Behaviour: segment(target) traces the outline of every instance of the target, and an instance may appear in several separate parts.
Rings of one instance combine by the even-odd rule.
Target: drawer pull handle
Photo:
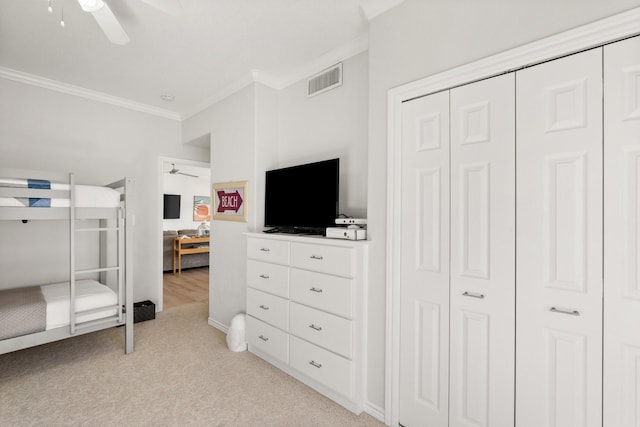
[[[483,294],[474,293],[465,291],[462,295],[465,296],[481,299],[484,299],[485,297],[485,295]]]
[[[310,258],[312,259],[319,260],[323,260],[323,257],[319,255],[311,255]]]
[[[550,310],[551,312],[555,312],[557,313],[571,315],[576,316],[580,316],[580,312],[576,310],[568,310],[562,309],[555,307],[551,307]]]
[[[264,335],[260,335],[259,338],[260,339],[264,341],[265,342],[266,342],[270,339],[267,337],[262,336]]]
[[[270,249],[268,248],[260,248],[260,251],[266,252],[270,252]]]
[[[312,324],[308,326],[310,327],[309,328],[313,329],[317,331],[321,331],[322,329],[322,327],[318,326],[314,325],[316,324]]]
[[[269,276],[264,274],[261,274],[259,277],[263,279],[269,279]]]
[[[261,305],[258,307],[264,310],[269,310],[269,306]]]
[[[322,289],[320,288],[313,287],[309,289],[311,290],[310,291],[318,293],[322,293]]]
[[[311,365],[317,368],[321,368],[323,364],[317,363],[313,360],[312,360],[308,363]]]

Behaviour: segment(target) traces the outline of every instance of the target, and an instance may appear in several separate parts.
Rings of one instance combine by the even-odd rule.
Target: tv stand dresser
[[[251,352],[357,414],[362,413],[365,397],[366,337],[367,333],[366,320],[368,243],[364,241],[353,241],[280,234],[247,233],[247,303],[246,338]]]

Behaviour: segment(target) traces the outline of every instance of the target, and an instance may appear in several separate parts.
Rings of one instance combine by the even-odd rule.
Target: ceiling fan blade
[[[198,178],[198,176],[182,172],[176,172],[179,174],[191,177]]]
[[[128,36],[107,4],[106,3],[98,10],[91,12],[96,21],[103,31],[109,40],[113,43],[122,45],[127,44],[130,40]]]
[[[141,1],[150,5],[168,14],[173,15],[179,15],[182,11],[182,6],[179,0],[141,0]]]

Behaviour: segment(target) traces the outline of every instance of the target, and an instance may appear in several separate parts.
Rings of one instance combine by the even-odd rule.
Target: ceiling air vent
[[[342,63],[340,63],[309,78],[308,83],[308,96],[313,96],[342,85]]]

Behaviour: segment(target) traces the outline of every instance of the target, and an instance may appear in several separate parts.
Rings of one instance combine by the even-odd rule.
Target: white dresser
[[[368,246],[366,241],[351,241],[277,234],[247,233],[247,310],[246,337],[250,351],[355,413],[362,413],[365,393],[366,293],[366,269]]]

